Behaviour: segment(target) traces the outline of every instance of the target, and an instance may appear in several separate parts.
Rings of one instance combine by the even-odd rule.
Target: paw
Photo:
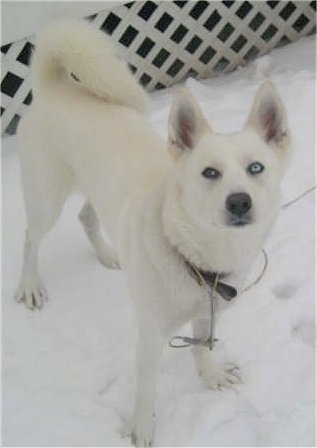
[[[144,418],[137,419],[134,424],[132,432],[131,439],[133,445],[138,448],[145,447],[149,447],[153,445],[154,427],[154,413],[151,417],[147,416]]]
[[[109,269],[121,269],[119,262],[114,258],[110,257],[108,256],[110,255],[98,254],[98,259],[100,262],[102,264]]]
[[[101,263],[102,264],[109,269],[121,269],[120,265],[115,254],[107,248],[106,250],[99,250],[97,255],[98,259]]]
[[[24,302],[27,307],[32,310],[37,309],[41,309],[44,303],[47,299],[47,294],[44,288],[36,282],[22,281],[15,296],[16,301],[20,303]]]
[[[239,373],[239,367],[232,363],[221,365],[217,365],[212,367],[206,371],[201,372],[201,375],[206,384],[209,389],[215,389],[234,388],[235,385],[243,383],[241,377]]]
[[[145,434],[147,433],[142,434],[134,432],[133,432],[131,437],[131,441],[134,447],[135,446],[137,448],[147,447],[151,447],[152,445],[152,439],[150,435],[151,434]]]

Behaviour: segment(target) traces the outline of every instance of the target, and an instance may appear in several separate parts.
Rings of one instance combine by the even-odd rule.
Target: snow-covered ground
[[[130,446],[130,440],[121,436],[121,429],[130,418],[133,406],[135,383],[134,371],[135,323],[123,275],[120,271],[109,271],[97,262],[77,220],[77,214],[82,204],[82,198],[76,195],[66,205],[62,218],[43,244],[40,268],[50,299],[42,311],[31,311],[14,302],[13,298],[20,274],[25,218],[20,191],[16,139],[7,137],[3,143],[3,389],[3,446]],[[219,355],[240,365],[244,383],[235,390],[212,391],[206,389],[197,376],[190,349],[174,350],[167,347],[162,364],[158,392],[155,444],[163,446],[314,446],[314,340],[314,194],[309,194],[300,201],[281,211],[279,220],[265,246],[269,259],[269,267],[260,283],[242,296],[220,320],[217,329]],[[269,77],[277,84],[288,110],[294,144],[294,153],[283,185],[284,203],[314,185],[314,148],[315,36],[272,52]],[[200,82],[189,80],[187,84],[199,101],[207,117],[218,132],[230,132],[240,127],[246,118],[254,94],[269,61],[265,60],[255,71],[249,67],[226,76]],[[173,89],[153,94],[151,121],[160,134],[166,137],[168,110]],[[259,258],[249,279],[256,278],[262,266]],[[181,331],[190,332],[189,325]]]

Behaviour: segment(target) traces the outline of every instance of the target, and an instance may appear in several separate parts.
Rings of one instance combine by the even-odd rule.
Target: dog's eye
[[[214,179],[212,180],[218,179],[221,175],[219,171],[214,168],[210,167],[206,167],[202,173],[202,176],[209,179]]]
[[[248,167],[247,170],[251,175],[255,175],[259,174],[264,171],[264,166],[259,162],[253,162],[255,163],[251,163]]]
[[[76,82],[80,82],[79,78],[73,73],[71,71],[70,75]]]

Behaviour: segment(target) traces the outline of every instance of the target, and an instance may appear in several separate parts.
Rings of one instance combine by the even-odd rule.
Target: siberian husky
[[[16,298],[31,309],[42,308],[45,292],[38,276],[38,252],[41,241],[58,219],[65,201],[74,188],[79,188],[87,198],[79,218],[101,262],[109,268],[121,268],[126,276],[135,308],[138,325],[137,366],[137,388],[132,439],[136,446],[148,446],[152,443],[155,393],[161,353],[167,341],[180,325],[192,320],[195,339],[208,340],[209,296],[206,286],[200,286],[193,272],[218,276],[229,290],[242,292],[248,271],[276,217],[280,206],[280,184],[288,157],[290,138],[285,109],[274,85],[267,81],[258,90],[245,125],[241,132],[225,135],[213,132],[192,95],[184,87],[176,93],[170,109],[168,142],[164,142],[153,130],[146,119],[147,96],[115,52],[107,36],[83,23],[64,22],[56,25],[44,33],[38,44],[33,60],[33,83],[34,101],[19,130],[22,180],[27,217],[27,225],[22,276]],[[202,345],[193,348],[199,374],[210,388],[229,385],[239,380],[233,371],[214,363],[208,347]],[[113,242],[111,248],[102,238],[101,227]],[[221,304],[225,294],[218,293],[216,299]]]

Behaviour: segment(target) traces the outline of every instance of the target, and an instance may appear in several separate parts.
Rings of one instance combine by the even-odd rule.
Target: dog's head
[[[243,130],[235,134],[225,135],[214,133],[204,117],[196,101],[188,91],[183,89],[177,93],[172,104],[169,120],[169,149],[175,161],[175,175],[180,195],[181,206],[190,217],[202,229],[206,230],[212,226],[218,228],[230,230],[245,229],[258,224],[262,226],[272,221],[279,206],[279,184],[286,166],[290,137],[285,109],[274,85],[270,82],[265,82],[258,91],[254,100],[249,117]]]

